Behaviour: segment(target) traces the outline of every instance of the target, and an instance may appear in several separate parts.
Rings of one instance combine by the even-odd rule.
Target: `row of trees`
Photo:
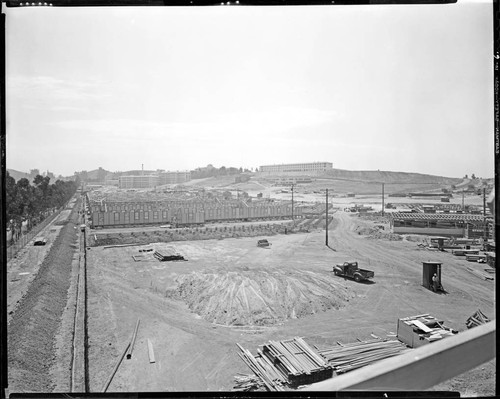
[[[219,168],[213,166],[210,163],[207,167],[197,168],[191,171],[191,178],[194,179],[231,175],[236,175],[245,172],[252,172],[247,169],[232,167],[228,167],[222,166]]]
[[[73,181],[66,181],[58,180],[54,183],[50,185],[50,177],[46,176],[36,175],[33,180],[32,185],[27,178],[22,178],[17,181],[6,172],[6,213],[8,223],[13,232],[21,229],[21,224],[26,221],[28,225],[35,224],[43,220],[52,209],[61,207],[70,200],[76,191],[77,187],[77,182]]]

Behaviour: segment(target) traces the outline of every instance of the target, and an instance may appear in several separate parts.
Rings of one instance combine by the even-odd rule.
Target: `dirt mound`
[[[400,241],[403,239],[402,236],[386,231],[384,226],[357,226],[354,231],[361,235],[365,236],[370,239],[384,239],[392,241]]]
[[[176,289],[170,289],[168,296],[185,300],[191,310],[211,322],[227,325],[268,325],[282,322],[290,318],[298,318],[333,308],[337,309],[343,306],[353,296],[341,282],[328,275],[305,271],[281,271],[269,272],[261,270],[244,270],[240,272],[225,272],[203,273],[195,272],[177,277],[176,281],[178,285]]]

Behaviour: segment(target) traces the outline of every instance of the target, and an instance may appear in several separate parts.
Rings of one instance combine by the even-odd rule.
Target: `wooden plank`
[[[137,319],[136,325],[134,331],[129,348],[128,348],[126,356],[127,359],[131,359],[132,355],[132,353],[135,343],[139,325],[140,321],[140,319]]]
[[[413,320],[413,324],[425,332],[430,332],[433,330],[425,325],[425,324],[418,320]]]
[[[148,348],[149,362],[151,363],[155,363],[155,358],[154,353],[153,346],[150,340],[148,338]]]
[[[307,386],[303,390],[312,391],[385,390],[392,391],[425,390],[487,362],[496,357],[496,331],[495,320],[448,338],[434,342],[398,356],[390,358],[334,378]]]
[[[122,354],[115,365],[115,366],[107,381],[106,382],[103,387],[102,392],[106,392],[112,380],[124,358],[130,346],[130,342],[129,342],[126,347]]]

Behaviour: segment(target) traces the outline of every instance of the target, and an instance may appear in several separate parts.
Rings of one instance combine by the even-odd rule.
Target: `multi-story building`
[[[159,183],[160,185],[171,184],[179,184],[187,182],[191,180],[191,172],[189,171],[168,171],[166,172],[161,172],[159,175]]]
[[[259,172],[266,174],[305,174],[316,174],[327,171],[332,169],[333,165],[329,162],[312,162],[310,163],[299,163],[287,164],[265,165],[259,167]]]
[[[130,175],[126,176],[119,176],[119,188],[125,189],[136,188],[152,188],[159,185],[159,175]]]

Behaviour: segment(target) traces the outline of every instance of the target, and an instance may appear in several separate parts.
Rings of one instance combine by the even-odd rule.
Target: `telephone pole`
[[[382,216],[384,216],[384,183],[382,183]]]
[[[291,187],[292,199],[292,220],[294,226],[294,186],[292,183]]]
[[[484,244],[483,250],[485,250],[488,238],[487,224],[486,217],[486,188],[483,188],[483,210],[484,236],[484,241],[483,246]]]
[[[328,246],[328,226],[329,222],[328,215],[328,187],[326,190],[326,223],[325,227],[326,235],[326,246]]]

